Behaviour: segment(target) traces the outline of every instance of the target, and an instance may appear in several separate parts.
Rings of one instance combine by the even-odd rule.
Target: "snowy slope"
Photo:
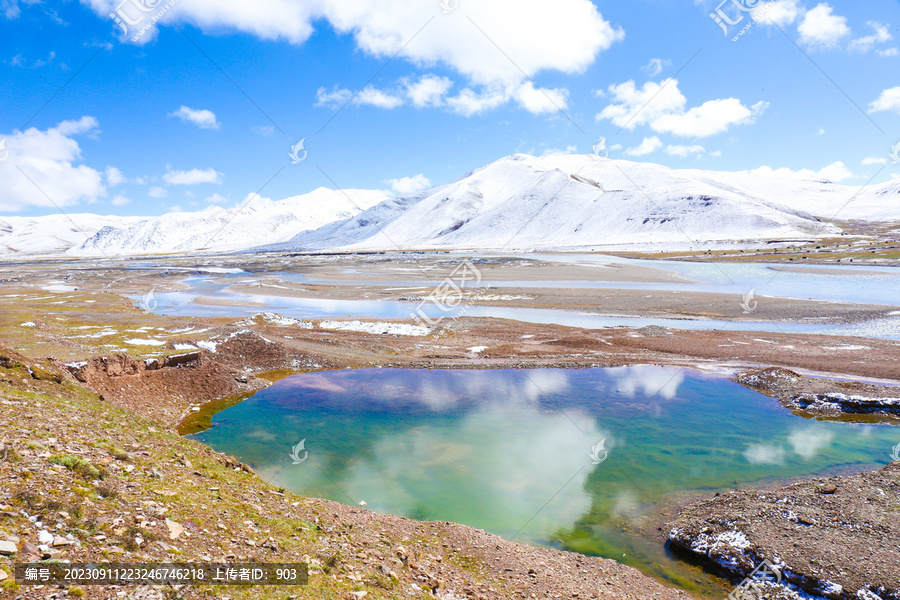
[[[302,233],[278,249],[309,249],[338,248],[354,250],[417,249],[491,249],[670,246],[689,247],[710,243],[723,244],[764,242],[775,239],[808,239],[839,234],[837,226],[821,221],[811,211],[816,210],[829,218],[831,207],[840,208],[857,190],[833,184],[757,175],[670,169],[659,165],[576,155],[555,155],[538,158],[519,154],[500,159],[446,186],[436,187],[414,198],[393,199],[345,221],[332,224],[322,230]],[[890,213],[890,202],[872,199],[879,216]],[[858,207],[843,214],[843,219],[860,212]]]
[[[335,220],[344,220],[384,200],[387,196],[381,191],[357,190],[336,191],[321,187],[313,192],[275,202],[256,197],[244,206],[228,209],[213,207],[194,213],[171,213],[143,220],[127,227],[105,227],[85,242],[70,250],[67,254],[80,256],[182,252],[203,250],[220,251],[241,250],[257,245],[262,241],[278,242],[290,239],[299,232],[317,229]]]
[[[44,255],[58,255],[83,242],[103,227],[125,227],[143,220],[139,217],[127,217],[105,216],[90,214],[80,214],[64,215],[60,214],[33,218],[23,217],[8,217],[0,216],[0,257],[17,257]]]

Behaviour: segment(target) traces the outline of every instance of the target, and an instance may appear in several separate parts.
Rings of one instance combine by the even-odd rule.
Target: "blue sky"
[[[589,152],[600,137],[606,137],[610,157],[658,163],[673,167],[724,170],[781,169],[785,175],[814,176],[859,186],[900,175],[890,151],[900,138],[900,4],[895,0],[844,1],[672,0],[603,1],[476,0],[310,0],[84,0],[79,1],[0,0],[0,140],[0,216],[33,216],[64,211],[137,216],[242,204],[252,192],[276,200],[324,187],[383,189],[401,193],[452,179],[510,153]],[[290,148],[303,138],[305,161],[292,165]],[[126,35],[109,13],[131,21]]]

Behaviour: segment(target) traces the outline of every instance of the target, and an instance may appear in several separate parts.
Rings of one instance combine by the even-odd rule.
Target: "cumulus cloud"
[[[393,192],[398,195],[402,195],[411,194],[431,186],[431,181],[422,174],[413,176],[387,180],[384,182],[390,184]]]
[[[443,98],[453,86],[453,82],[448,77],[439,77],[433,74],[429,74],[421,77],[415,82],[407,80],[404,81],[407,96],[414,106],[418,107],[433,106],[439,106],[443,104]]]
[[[624,154],[631,156],[642,156],[653,153],[662,148],[663,144],[659,138],[655,136],[647,138],[644,138],[641,144],[635,147],[626,150]]]
[[[846,17],[834,15],[832,7],[826,3],[821,3],[806,13],[798,27],[801,41],[810,46],[831,47],[835,46],[844,38],[850,35],[850,29],[847,25]]]
[[[870,104],[868,112],[872,113],[892,111],[900,114],[900,86],[883,90],[877,99]]]
[[[111,204],[115,206],[123,206],[131,202],[130,199],[123,195],[117,195],[111,200]]]
[[[155,198],[163,198],[168,196],[168,192],[165,188],[159,187],[151,187],[148,193],[149,196]]]
[[[659,82],[647,82],[639,90],[633,80],[608,87],[608,93],[612,102],[596,116],[597,120],[608,120],[618,126],[631,130],[640,125],[647,125],[657,133],[668,133],[685,137],[706,137],[727,131],[730,126],[753,123],[768,106],[767,102],[759,102],[749,107],[743,105],[740,100],[733,98],[710,100],[697,107],[687,108],[687,100],[678,88],[678,81],[670,78]]]
[[[793,24],[803,12],[802,7],[798,6],[798,0],[774,0],[776,1],[762,2],[751,12],[751,17],[757,22],[764,25],[774,25],[780,27],[784,27]]]
[[[63,207],[83,202],[94,202],[107,194],[103,181],[106,174],[84,165],[72,164],[81,160],[81,148],[73,136],[97,134],[99,122],[93,117],[86,116],[78,120],[61,122],[55,127],[44,130],[33,128],[0,135],[0,139],[5,139],[6,159],[0,163],[0,211],[20,211],[30,206],[49,207]]]
[[[216,116],[212,111],[205,109],[195,110],[183,105],[176,111],[168,115],[171,117],[177,117],[183,122],[193,124],[202,129],[218,129],[222,126],[217,120]]]
[[[163,180],[170,185],[193,185],[207,183],[221,183],[222,174],[211,168],[203,170],[194,168],[188,171],[180,170],[170,170],[163,176]]]
[[[439,2],[409,2],[405,0],[381,0],[377,2],[348,2],[344,0],[320,0],[316,2],[298,2],[294,0],[261,0],[251,3],[240,0],[193,0],[176,4],[165,14],[177,22],[186,22],[208,31],[225,28],[245,32],[263,39],[283,39],[296,44],[306,41],[313,32],[312,22],[324,18],[338,33],[353,35],[358,48],[372,56],[386,58],[397,54],[418,65],[439,63],[454,69],[478,84],[522,81],[522,71],[533,75],[545,69],[580,74],[593,62],[597,55],[624,37],[624,31],[606,21],[591,0],[560,0],[550,3],[539,0],[498,0],[465,3],[450,15],[441,15]],[[101,18],[106,19],[117,7],[119,0],[85,0]],[[154,36],[152,32],[141,39],[141,44]]]
[[[111,187],[115,187],[119,185],[125,181],[125,178],[119,169],[115,167],[108,166],[105,173],[107,181],[107,184]]]
[[[886,164],[888,159],[881,157],[865,157],[860,163],[865,166],[879,164]]]
[[[748,171],[742,171],[745,173],[770,176],[771,175],[812,180],[827,180],[833,182],[839,182],[846,179],[858,177],[849,170],[843,162],[837,161],[817,171],[808,169],[794,170],[785,167],[777,169],[774,169],[768,166],[764,166]]]

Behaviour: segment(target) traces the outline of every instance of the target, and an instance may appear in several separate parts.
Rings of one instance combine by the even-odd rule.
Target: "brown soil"
[[[671,540],[673,544],[716,569],[739,579],[748,576],[764,559],[782,567],[782,583],[798,587],[810,594],[839,600],[866,599],[900,600],[900,462],[894,462],[879,471],[852,476],[809,481],[766,492],[737,491],[699,502],[686,508],[672,524]],[[770,598],[792,597],[788,590],[767,590]]]

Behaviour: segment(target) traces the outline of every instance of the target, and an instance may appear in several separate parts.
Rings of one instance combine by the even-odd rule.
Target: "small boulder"
[[[0,541],[0,555],[4,555],[9,556],[17,553],[18,551],[17,547],[15,543],[10,541]]]

